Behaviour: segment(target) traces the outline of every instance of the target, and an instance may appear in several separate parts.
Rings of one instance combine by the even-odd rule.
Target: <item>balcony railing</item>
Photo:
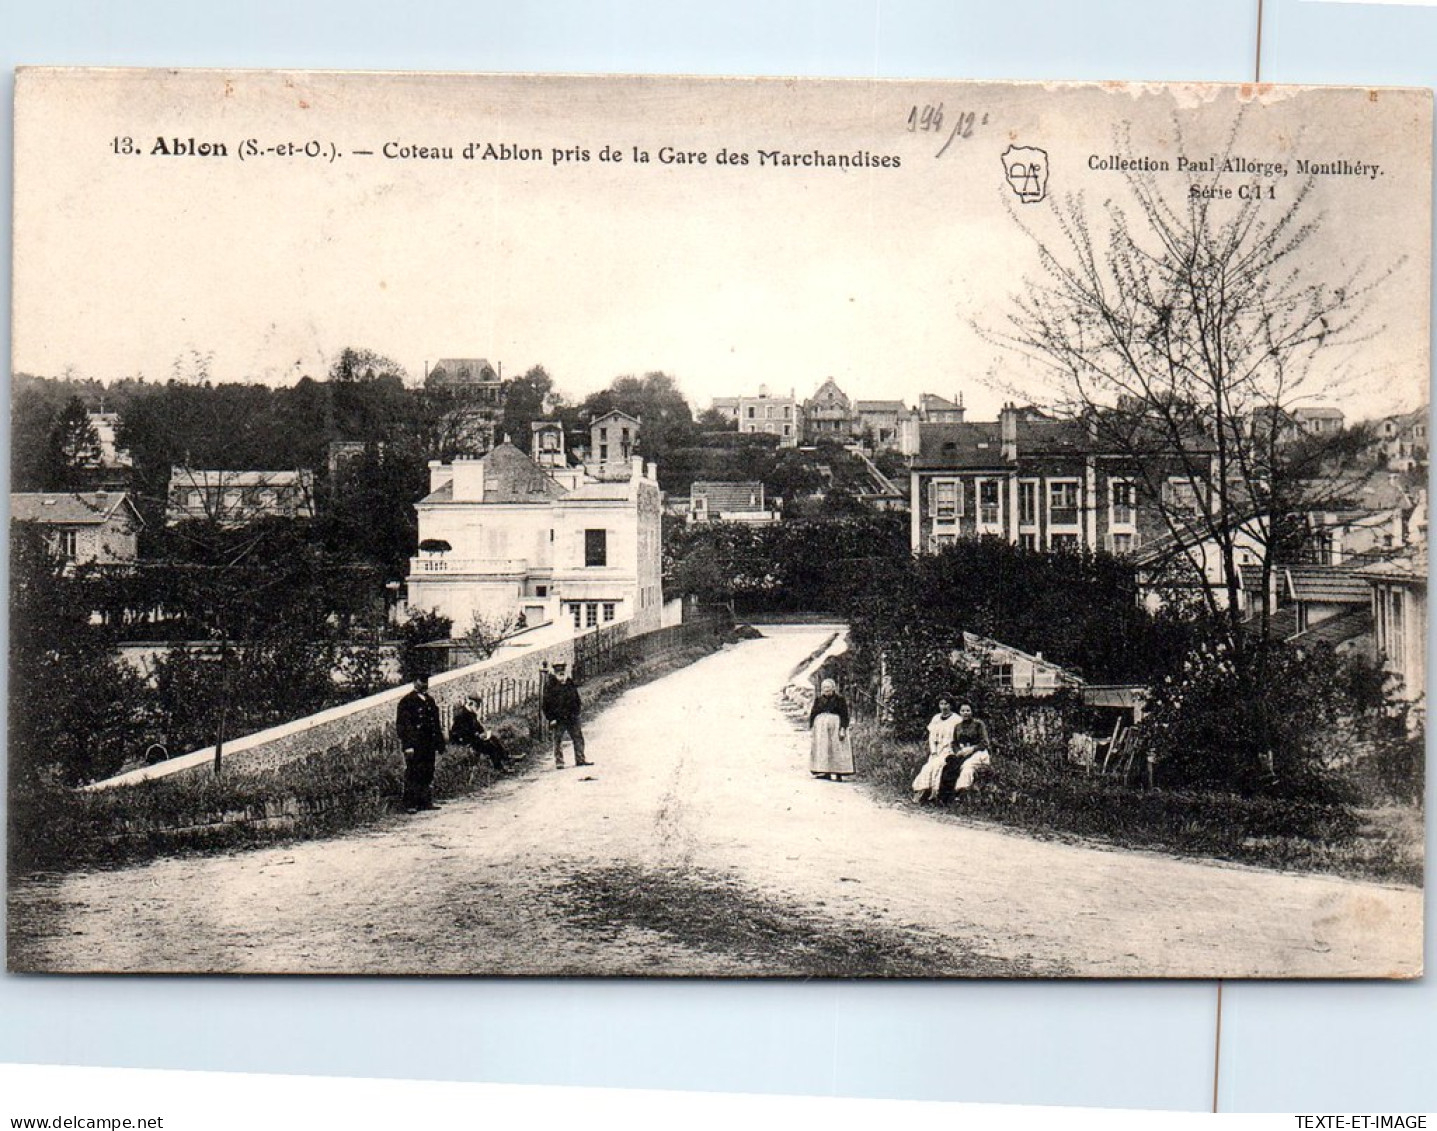
[[[410,559],[410,575],[421,577],[435,575],[507,575],[528,573],[527,559],[460,558],[444,555],[426,555]]]

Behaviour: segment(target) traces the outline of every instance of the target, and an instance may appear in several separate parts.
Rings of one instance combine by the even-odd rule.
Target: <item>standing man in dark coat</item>
[[[428,693],[428,677],[421,675],[414,680],[412,690],[398,703],[396,725],[405,761],[405,771],[403,805],[407,812],[437,808],[432,799],[432,785],[437,755],[445,748],[445,737],[437,705]]]
[[[585,759],[585,744],[580,722],[581,701],[578,689],[563,662],[556,662],[551,669],[545,664],[543,670],[549,675],[542,699],[542,712],[553,728],[555,766],[559,769],[564,768],[563,751],[563,739],[566,731],[571,738],[576,766],[587,766],[593,764]]]

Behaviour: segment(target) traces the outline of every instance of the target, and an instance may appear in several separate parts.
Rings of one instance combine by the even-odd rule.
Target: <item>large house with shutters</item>
[[[1181,456],[1136,467],[1130,458],[1105,449],[1085,420],[1053,420],[1034,410],[1007,405],[997,421],[923,424],[910,474],[910,541],[914,552],[932,552],[959,538],[995,537],[1036,550],[1089,549],[1128,555],[1170,530],[1162,515],[1198,514],[1215,504],[1207,487],[1211,480],[1211,458],[1201,440]]]
[[[634,456],[626,479],[599,479],[577,466],[541,465],[506,441],[481,458],[430,463],[430,493],[417,504],[419,546],[407,576],[409,609],[434,610],[451,619],[455,636],[463,635],[478,618],[494,623],[522,614],[527,627],[559,621],[581,632],[628,620],[634,633],[661,626],[661,502],[655,467]]]

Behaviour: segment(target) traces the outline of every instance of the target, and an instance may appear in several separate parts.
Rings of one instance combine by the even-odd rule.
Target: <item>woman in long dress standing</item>
[[[824,679],[810,711],[811,748],[810,767],[811,773],[826,780],[841,780],[854,773],[855,769],[848,731],[849,713],[847,702],[839,693],[834,679]]]

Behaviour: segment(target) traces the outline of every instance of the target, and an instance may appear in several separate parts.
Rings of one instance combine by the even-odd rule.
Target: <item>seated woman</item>
[[[467,746],[475,752],[488,757],[494,769],[500,772],[510,772],[514,767],[514,760],[510,757],[497,736],[480,721],[481,703],[477,697],[469,695],[455,713],[449,736],[451,742]]]
[[[952,742],[953,752],[946,758],[939,780],[936,798],[939,805],[951,804],[957,793],[970,789],[978,770],[991,764],[988,731],[985,722],[974,717],[971,705],[964,702],[959,708],[957,725],[954,729]]]
[[[952,709],[952,700],[944,695],[938,701],[938,711],[928,724],[928,746],[929,756],[912,784],[915,803],[929,804],[936,798],[942,771],[946,760],[953,752],[953,736],[960,720]]]
[[[824,679],[810,712],[811,746],[810,765],[811,773],[826,780],[841,780],[854,773],[855,767],[848,735],[849,713],[846,699],[838,693],[836,682],[831,679]]]

